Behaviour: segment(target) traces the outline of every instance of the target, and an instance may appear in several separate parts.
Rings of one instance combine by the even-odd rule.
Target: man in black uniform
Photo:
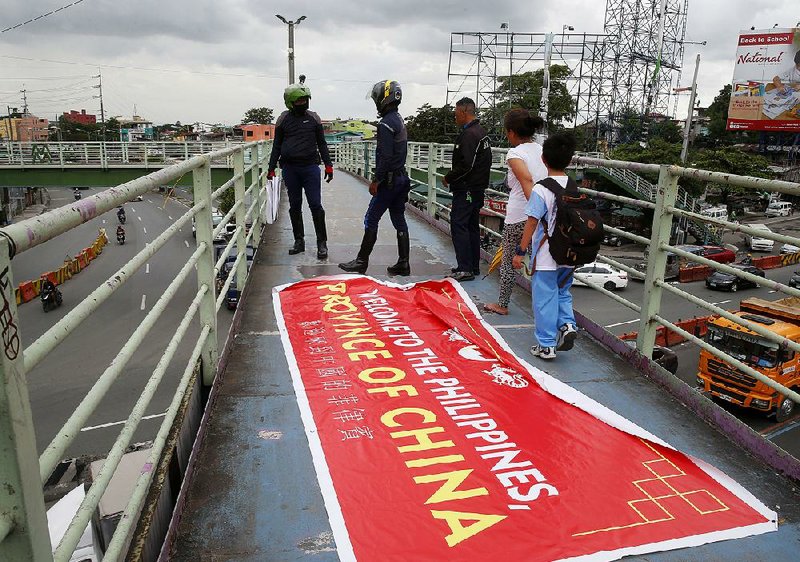
[[[449,276],[459,281],[468,281],[480,274],[480,231],[479,214],[484,202],[484,193],[489,183],[492,156],[488,135],[476,117],[475,103],[472,99],[465,97],[456,102],[455,113],[456,122],[462,129],[454,146],[451,171],[447,173],[443,179],[443,185],[450,188],[452,195],[452,202],[450,218],[451,235],[456,255],[457,265]]]
[[[410,188],[410,181],[405,169],[407,150],[407,134],[403,119],[397,111],[402,98],[400,83],[390,80],[377,82],[373,87],[370,95],[381,117],[377,130],[376,164],[375,175],[368,191],[373,196],[366,213],[364,222],[365,230],[358,255],[353,261],[338,264],[344,271],[364,274],[368,267],[368,260],[376,241],[380,219],[388,209],[391,221],[397,232],[398,258],[397,264],[387,267],[387,274],[405,276],[410,275],[409,255],[410,247],[408,228],[405,218],[405,206]]]
[[[303,84],[291,84],[284,92],[285,105],[289,110],[283,112],[276,121],[275,135],[268,170],[268,177],[273,178],[279,160],[288,195],[290,207],[289,211],[295,243],[288,253],[292,255],[304,252],[305,248],[302,209],[302,195],[304,190],[311,212],[317,240],[317,259],[326,259],[328,255],[325,213],[321,203],[320,154],[325,165],[325,178],[327,183],[333,179],[333,169],[319,116],[314,112],[309,110],[310,89]]]

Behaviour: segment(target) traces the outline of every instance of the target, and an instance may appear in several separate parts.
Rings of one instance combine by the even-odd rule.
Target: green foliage
[[[221,194],[217,201],[217,208],[220,213],[224,215],[228,213],[233,206],[235,202],[235,191],[233,186],[231,186]]]
[[[273,108],[260,107],[258,108],[252,108],[247,111],[243,119],[242,124],[271,124],[273,121]]]
[[[727,119],[732,87],[730,84],[726,84],[720,91],[708,108],[707,114],[710,119],[707,137],[711,146],[715,146],[726,145],[732,143],[734,135],[726,130]]]
[[[452,143],[454,139],[455,119],[454,108],[448,104],[438,108],[424,103],[416,114],[406,119],[406,125],[409,141],[419,142]]]
[[[652,122],[650,125],[649,136],[651,144],[656,139],[669,143],[682,143],[683,139],[683,129],[676,122],[669,120],[658,122]]]
[[[637,143],[631,143],[619,145],[613,149],[610,155],[611,159],[652,164],[680,164],[681,145],[675,143],[671,143],[659,138],[654,138],[646,148]]]
[[[544,73],[544,68],[534,71],[508,76],[498,77],[498,107],[505,111],[514,107],[521,107],[537,113],[541,110],[542,92]],[[550,65],[550,86],[548,110],[548,125],[550,130],[556,130],[564,127],[564,122],[572,122],[576,115],[575,101],[569,93],[566,82],[571,73],[570,69],[565,65]]]

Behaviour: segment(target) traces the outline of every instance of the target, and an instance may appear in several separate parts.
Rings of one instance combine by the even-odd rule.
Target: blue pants
[[[318,165],[297,166],[288,164],[281,167],[283,179],[286,185],[289,199],[290,211],[301,212],[304,190],[309,207],[312,212],[322,209],[321,198],[321,173]]]
[[[365,230],[377,231],[381,218],[388,209],[392,224],[397,231],[408,231],[405,215],[405,204],[408,198],[410,183],[408,176],[398,174],[394,176],[393,189],[387,189],[382,182],[376,194],[371,200],[365,215],[364,222]]]
[[[484,203],[484,192],[479,190],[470,192],[463,191],[453,193],[450,217],[451,236],[454,248],[457,265],[457,270],[472,273],[479,270],[480,262],[480,228],[479,215]]]
[[[535,336],[539,345],[543,347],[556,347],[559,328],[568,323],[575,325],[575,321],[570,290],[573,281],[572,268],[562,268],[552,271],[535,271],[532,277],[533,288],[532,295],[532,304],[535,322]]]

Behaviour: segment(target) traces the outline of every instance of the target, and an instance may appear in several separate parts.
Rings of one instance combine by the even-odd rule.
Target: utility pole
[[[681,162],[685,164],[688,152],[688,148],[692,125],[696,92],[696,84],[700,60],[700,54],[698,53],[697,55],[690,96],[688,112],[683,137],[683,145],[681,155]]]
[[[99,84],[94,87],[99,89],[99,96],[94,97],[99,97],[100,103],[101,120],[101,124],[102,140],[105,141],[106,139],[106,134],[104,112],[103,96],[102,83],[102,75],[99,70],[99,74],[95,78],[99,78]]]
[[[295,59],[294,46],[294,27],[299,24],[302,20],[306,19],[306,16],[302,16],[294,21],[288,21],[282,16],[276,14],[276,17],[288,26],[288,60],[289,80],[289,84],[293,84],[295,80],[295,74],[294,63]]]
[[[19,92],[23,94],[23,115],[26,116],[28,115],[28,111],[27,96],[25,87],[23,84],[23,89]]]
[[[540,107],[541,107],[540,115],[544,121],[543,132],[546,136],[548,129],[549,93],[550,93],[550,66],[554,37],[554,33],[547,33],[545,40],[544,66],[542,91]]]

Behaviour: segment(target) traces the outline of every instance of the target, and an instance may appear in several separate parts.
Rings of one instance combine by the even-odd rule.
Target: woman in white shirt
[[[507,316],[511,293],[514,284],[515,274],[512,263],[516,248],[520,242],[527,217],[525,208],[535,183],[547,177],[547,170],[542,160],[542,145],[532,141],[532,137],[544,124],[543,120],[524,109],[514,109],[505,114],[504,125],[505,133],[512,147],[508,152],[506,158],[508,170],[507,181],[510,190],[504,223],[502,242],[502,259],[500,267],[500,291],[498,303],[485,303],[484,310]]]

